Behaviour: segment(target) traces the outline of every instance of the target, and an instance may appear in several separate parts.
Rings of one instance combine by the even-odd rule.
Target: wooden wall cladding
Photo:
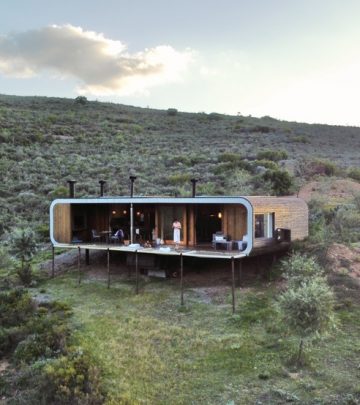
[[[54,236],[55,240],[59,243],[70,243],[72,238],[71,221],[71,208],[70,204],[56,204],[54,207]]]
[[[241,205],[225,205],[223,211],[223,230],[224,234],[230,236],[232,240],[242,240],[243,235],[247,233],[247,211],[245,207]]]
[[[255,196],[253,197],[247,197],[253,206],[254,210],[254,214],[262,214],[274,212],[275,214],[275,228],[285,228],[291,230],[291,240],[300,240],[306,238],[308,235],[308,206],[302,199],[295,197],[261,197]]]

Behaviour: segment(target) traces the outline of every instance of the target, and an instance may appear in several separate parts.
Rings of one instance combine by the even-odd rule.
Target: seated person
[[[122,229],[118,229],[115,233],[115,234],[111,236],[111,240],[114,241],[119,241],[117,242],[122,243],[124,239],[124,233]]]

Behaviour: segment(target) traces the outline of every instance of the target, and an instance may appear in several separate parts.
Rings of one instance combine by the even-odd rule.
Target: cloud
[[[0,70],[4,75],[22,78],[26,78],[38,75],[45,71],[49,71],[63,78],[75,78],[80,82],[76,90],[81,94],[106,95],[128,95],[147,91],[148,88],[170,82],[181,80],[182,75],[187,69],[192,59],[192,50],[178,51],[167,45],[162,45],[132,54],[128,52],[125,43],[105,38],[103,34],[68,25],[58,26],[54,25],[35,30],[0,36]]]

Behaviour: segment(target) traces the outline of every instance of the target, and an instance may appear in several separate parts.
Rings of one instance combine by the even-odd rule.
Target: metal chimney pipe
[[[130,243],[133,244],[134,242],[134,214],[133,203],[131,203],[130,206]],[[135,181],[137,177],[135,176],[131,176],[129,177],[130,181],[130,194],[131,198],[133,198],[134,188],[134,181]]]
[[[194,178],[190,180],[192,184],[192,197],[195,198],[196,196],[196,184],[198,181],[199,180]]]
[[[138,178],[135,176],[131,176],[129,177],[130,179],[130,195],[131,199],[133,197],[134,189],[134,181]]]
[[[100,187],[100,197],[103,197],[104,195],[104,186],[106,183],[106,181],[105,180],[101,180],[99,181]]]
[[[75,185],[76,181],[72,180],[67,180],[67,182],[69,186],[69,196],[70,198],[74,198],[75,196]]]

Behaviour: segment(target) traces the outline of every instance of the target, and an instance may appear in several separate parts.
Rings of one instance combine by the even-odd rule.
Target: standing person
[[[173,230],[173,240],[175,244],[175,249],[177,249],[180,242],[180,237],[181,223],[177,220],[179,219],[174,219],[174,221],[172,225]]]

